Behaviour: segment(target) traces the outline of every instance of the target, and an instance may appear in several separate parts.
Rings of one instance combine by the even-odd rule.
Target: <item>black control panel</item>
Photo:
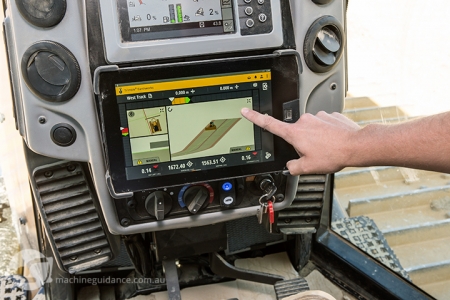
[[[272,15],[271,6],[270,0],[239,0],[239,18],[241,33],[243,35],[252,35],[270,33],[273,29]]]
[[[283,201],[286,182],[286,176],[279,173],[270,175],[253,176],[190,184],[173,187],[143,191],[135,193],[133,197],[128,199],[116,199],[116,208],[123,227],[129,226],[135,224],[168,220],[184,217],[194,216],[234,209],[255,206],[260,204],[258,200],[264,193],[259,186],[259,182],[264,178],[269,178],[277,187],[279,192],[274,194],[275,202]]]

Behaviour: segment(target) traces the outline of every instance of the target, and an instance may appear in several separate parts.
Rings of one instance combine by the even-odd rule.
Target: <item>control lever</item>
[[[234,266],[229,263],[222,257],[217,253],[210,253],[210,266],[212,271],[217,275],[230,278],[234,278],[248,281],[261,283],[266,284],[273,285],[277,282],[284,280],[284,277],[278,275],[256,271],[239,268]]]
[[[170,260],[162,260],[162,263],[165,273],[166,282],[168,295],[169,296],[169,300],[181,300],[181,295],[179,281],[178,276],[178,272],[175,261],[174,259]]]
[[[152,264],[146,248],[146,243],[142,235],[138,234],[123,236],[123,241],[127,252],[136,271],[139,275],[139,277],[145,277],[143,278],[153,277],[154,275],[152,272]]]

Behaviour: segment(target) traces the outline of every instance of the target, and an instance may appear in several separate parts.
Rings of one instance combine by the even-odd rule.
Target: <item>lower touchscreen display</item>
[[[256,70],[249,72],[233,73],[199,77],[179,78],[166,81],[152,81],[115,84],[115,90],[119,111],[125,159],[125,168],[127,180],[174,174],[273,161],[274,157],[273,137],[241,116],[240,110],[246,107],[271,114],[271,70]]]

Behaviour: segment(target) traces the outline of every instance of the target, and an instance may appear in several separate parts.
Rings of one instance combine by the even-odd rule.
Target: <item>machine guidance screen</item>
[[[173,38],[234,33],[235,29],[232,2],[231,0],[119,0],[119,9],[118,9],[123,42],[130,42]]]
[[[129,180],[241,165],[273,161],[273,140],[271,136],[241,116],[240,111],[244,106],[256,110],[271,104],[271,70],[257,70],[249,72],[222,74],[210,76],[182,78],[158,81],[135,82],[115,85],[116,98],[119,105],[120,127],[124,147],[126,176]]]
[[[131,192],[178,185],[282,171],[286,169],[286,162],[299,157],[294,148],[282,139],[244,119],[240,114],[241,108],[248,107],[283,121],[285,104],[299,98],[299,66],[295,52],[291,55],[271,55],[234,59],[221,59],[193,64],[189,62],[176,64],[141,67],[126,67],[98,73],[98,101],[107,168],[110,187],[114,194]]]

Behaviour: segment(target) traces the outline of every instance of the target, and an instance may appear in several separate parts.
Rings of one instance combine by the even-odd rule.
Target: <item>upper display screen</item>
[[[230,33],[234,33],[235,29],[233,13],[232,0],[119,0],[119,14],[123,41],[128,42],[187,37],[206,35],[213,35]]]

